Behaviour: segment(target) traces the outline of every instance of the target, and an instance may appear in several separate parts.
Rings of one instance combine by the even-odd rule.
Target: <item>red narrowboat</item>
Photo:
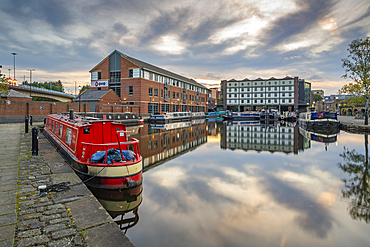
[[[93,187],[112,189],[132,188],[138,186],[142,183],[142,159],[139,148],[139,141],[134,138],[128,138],[125,124],[115,122],[108,120],[93,120],[85,119],[80,116],[74,116],[72,112],[71,114],[52,114],[47,116],[44,130],[44,134],[57,148],[67,161],[71,167],[86,184]]]

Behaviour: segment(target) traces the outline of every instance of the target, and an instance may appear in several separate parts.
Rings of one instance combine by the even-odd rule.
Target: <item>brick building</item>
[[[92,112],[98,112],[101,110],[96,108],[98,107],[102,107],[98,105],[102,105],[107,104],[117,105],[121,105],[121,101],[120,99],[114,91],[110,89],[111,90],[96,90],[86,91],[74,99],[74,102],[84,102],[89,103],[90,108],[89,111]]]
[[[119,97],[124,104],[139,106],[142,113],[168,112],[183,111],[202,112],[207,111],[208,97],[207,92],[207,88],[193,80],[147,63],[128,56],[116,50],[105,58],[90,71],[91,75],[91,90],[105,90],[112,89]]]
[[[228,81],[226,80],[221,81],[221,98],[222,104],[225,110],[228,109],[234,111],[256,111],[264,109],[275,109],[281,111],[305,111],[307,105],[311,105],[312,99],[311,88],[311,84],[302,79],[289,77],[278,79],[273,77],[269,79],[264,79],[258,78],[254,80],[245,79],[243,80],[237,80],[233,79]]]

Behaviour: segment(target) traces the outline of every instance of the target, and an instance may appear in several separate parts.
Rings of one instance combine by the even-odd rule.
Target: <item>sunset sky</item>
[[[370,36],[370,1],[366,0],[281,0],[248,0],[240,1],[202,0],[185,0],[181,1],[165,0],[87,0],[65,1],[41,0],[37,1],[15,0],[2,0],[0,4],[0,63],[3,67],[1,72],[13,76],[13,52],[17,53],[16,60],[16,78],[20,83],[24,77],[29,81],[29,73],[26,69],[35,69],[31,79],[38,81],[62,80],[67,92],[74,93],[74,80],[79,85],[90,84],[90,75],[88,71],[115,49],[130,56],[201,82],[218,83],[222,80],[267,78],[274,77],[297,76],[312,83],[312,89],[325,89],[325,95],[336,94],[339,88],[348,81],[341,78],[344,72],[341,59],[346,57],[348,44],[355,39]]]

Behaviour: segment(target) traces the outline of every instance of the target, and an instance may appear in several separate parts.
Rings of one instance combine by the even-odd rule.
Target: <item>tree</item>
[[[90,91],[91,90],[91,86],[89,85],[84,85],[81,89],[81,93],[85,91]]]
[[[313,94],[313,99],[315,102],[320,101],[322,100],[322,96],[318,94]]]
[[[338,167],[348,174],[348,178],[342,179],[344,183],[345,187],[342,191],[343,198],[350,199],[351,202],[348,207],[349,213],[352,218],[356,220],[363,220],[367,223],[370,223],[370,178],[368,150],[368,134],[365,134],[365,155],[357,153],[355,150],[349,150],[345,148],[342,154],[339,155],[344,159],[344,163],[339,162]]]
[[[342,66],[345,70],[345,74],[341,77],[345,78],[349,78],[353,80],[353,82],[343,86],[340,91],[342,93],[351,94],[361,94],[361,97],[365,98],[365,125],[368,125],[368,117],[369,99],[368,95],[369,91],[370,75],[370,37],[366,37],[365,39],[357,39],[352,41],[347,50],[349,54],[346,59],[342,59]]]
[[[9,85],[5,77],[5,74],[1,74],[1,69],[0,72],[0,94],[8,90],[9,89]]]

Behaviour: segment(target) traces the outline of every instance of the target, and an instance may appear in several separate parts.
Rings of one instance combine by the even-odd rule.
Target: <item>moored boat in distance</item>
[[[161,113],[156,113],[152,115],[151,116],[148,121],[151,123],[162,123],[179,122],[190,121],[191,119],[204,118],[205,118],[205,113],[203,112],[165,112]]]
[[[234,121],[243,120],[260,120],[261,116],[260,112],[232,112],[228,110],[227,110],[225,115],[223,116],[225,120],[236,120]]]
[[[47,116],[43,133],[53,144],[64,157],[71,167],[86,184],[93,187],[112,189],[130,188],[138,186],[142,183],[142,159],[139,148],[139,141],[134,138],[128,138],[125,124],[115,122],[108,120],[101,120],[85,119],[80,116],[73,116],[73,114],[52,114]]]
[[[319,128],[323,129],[338,128],[340,123],[337,117],[337,113],[333,112],[323,111],[314,111],[312,112],[304,112],[299,114],[299,119],[298,121],[300,126],[302,126],[307,129],[315,129]]]

